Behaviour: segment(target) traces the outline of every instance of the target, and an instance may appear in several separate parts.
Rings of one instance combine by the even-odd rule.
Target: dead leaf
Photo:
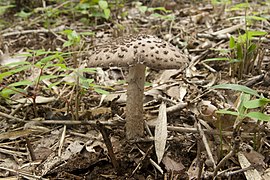
[[[177,162],[172,159],[166,155],[165,155],[162,160],[163,164],[164,164],[167,171],[178,172],[182,171],[185,167],[181,162]]]
[[[155,150],[157,157],[158,161],[158,165],[160,163],[164,154],[166,145],[167,135],[167,118],[166,109],[166,105],[163,101],[161,105],[160,105],[158,118],[157,119],[157,124],[155,128]]]
[[[261,180],[262,178],[259,173],[256,169],[252,169],[250,170],[244,171],[245,176],[247,180]],[[240,164],[241,168],[247,168],[251,166],[251,164],[246,157],[242,152],[238,152],[238,160]]]
[[[12,63],[14,63],[26,61],[27,57],[28,56],[22,55],[24,54],[22,51],[21,53],[17,53],[19,54],[13,56],[9,56],[9,54],[4,54],[0,56],[0,65],[4,66],[5,65]]]

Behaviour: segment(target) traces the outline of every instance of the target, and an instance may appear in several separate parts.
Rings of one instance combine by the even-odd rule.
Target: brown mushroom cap
[[[113,41],[106,43],[108,44],[97,48],[97,51],[92,52],[89,57],[88,66],[91,67],[128,67],[133,66],[137,64],[143,64],[151,68],[156,69],[175,69],[184,68],[187,62],[187,58],[180,52],[180,50],[169,43],[161,39],[151,35],[135,35],[137,36],[125,37],[119,38]]]

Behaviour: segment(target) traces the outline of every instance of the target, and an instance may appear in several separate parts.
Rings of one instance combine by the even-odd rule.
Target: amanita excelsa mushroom
[[[174,69],[185,68],[187,62],[187,58],[181,54],[181,52],[175,47],[163,40],[151,35],[137,35],[133,36],[119,38],[104,45],[91,54],[89,58],[88,65],[90,67],[129,67],[127,95],[126,110],[126,134],[128,139],[135,139],[143,136],[144,132],[143,107],[144,88],[145,78],[145,72],[146,66],[155,69]]]

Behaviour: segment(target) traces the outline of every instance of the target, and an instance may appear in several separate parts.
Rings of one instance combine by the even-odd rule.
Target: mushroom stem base
[[[127,95],[126,116],[126,134],[128,139],[135,139],[139,137],[142,137],[144,133],[144,129],[143,110],[143,102],[144,92],[145,74],[145,70],[146,66],[141,64],[139,64],[129,69],[128,82]]]

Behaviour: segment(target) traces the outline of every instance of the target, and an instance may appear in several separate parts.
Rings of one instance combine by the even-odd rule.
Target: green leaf
[[[239,113],[240,114],[244,114],[246,112],[246,108],[244,107],[244,103],[250,100],[251,96],[250,94],[242,93],[240,95],[240,103],[237,104],[237,110]]]
[[[263,121],[270,121],[270,115],[266,115],[266,114],[259,112],[250,112],[245,116],[247,117]]]
[[[98,3],[100,7],[100,8],[104,10],[108,8],[108,4],[107,1],[101,0],[98,2]]]
[[[229,46],[231,49],[235,48],[235,40],[233,36],[230,36],[229,45]]]
[[[247,52],[249,54],[253,53],[256,49],[257,48],[256,44],[253,43],[248,47]]]
[[[234,84],[220,84],[218,85],[213,86],[210,88],[221,89],[227,89],[239,91],[252,95],[259,97],[261,96],[257,93],[258,92],[254,90],[242,85]]]
[[[203,62],[207,62],[216,61],[227,61],[230,59],[225,57],[221,57],[219,58],[211,58],[203,60]]]
[[[215,111],[216,113],[223,114],[227,114],[237,116],[239,115],[239,113],[234,111],[226,110],[219,110]]]
[[[105,19],[109,19],[110,15],[110,9],[104,9],[104,17]]]
[[[28,69],[32,66],[31,65],[27,65],[20,67],[3,73],[0,73],[0,81],[4,78],[6,77],[17,73]]]
[[[27,94],[27,93],[24,89],[12,87],[11,88],[7,88],[3,89],[0,93],[1,96],[5,98],[9,98],[10,95],[15,94],[22,93],[23,94]]]
[[[256,20],[254,21],[266,21],[267,19],[262,17],[254,16],[236,16],[234,17],[228,18],[228,20],[239,19]]]
[[[60,77],[57,75],[43,75],[38,78],[36,79],[39,79],[41,81],[47,79],[52,79]],[[63,76],[64,76],[64,75],[63,74]]]
[[[109,94],[109,92],[99,88],[94,88],[94,91],[100,94],[107,95]]]
[[[140,6],[138,7],[139,11],[142,11],[140,12],[145,13],[147,10],[148,9],[147,6]]]
[[[94,73],[96,72],[96,68],[82,68],[84,69],[80,69],[79,72],[83,72]]]
[[[20,65],[22,66],[25,65],[30,65],[30,63],[26,61],[18,61],[20,62],[15,62],[6,64],[3,66],[13,67],[13,68]]]
[[[31,16],[32,12],[26,12],[22,10],[18,13],[17,12],[15,16],[17,16],[23,18],[29,18],[27,17]]]
[[[31,85],[34,83],[31,81],[27,80],[24,80],[17,82],[7,85],[10,87],[22,86],[27,85]]]
[[[265,98],[261,98],[259,99],[258,99],[247,101],[244,103],[244,106],[249,109],[257,108],[262,107],[270,102],[270,99]]]
[[[80,32],[80,35],[91,36],[95,35],[95,32],[90,31],[88,32]]]
[[[241,59],[243,59],[243,52],[242,47],[240,43],[237,43],[237,53],[236,51],[237,55],[237,59],[243,60]]]

